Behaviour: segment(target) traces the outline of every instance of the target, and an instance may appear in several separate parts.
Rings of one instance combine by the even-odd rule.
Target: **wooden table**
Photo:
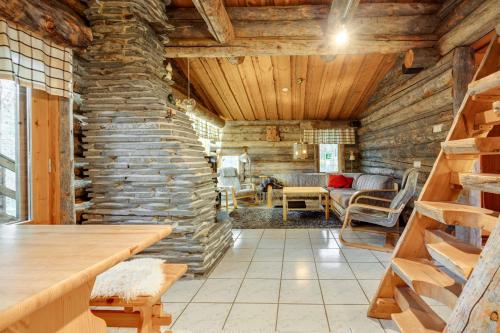
[[[58,225],[20,225],[16,226],[0,226],[0,332],[10,332],[23,333],[27,332],[46,333],[52,332],[79,333],[106,333],[106,323],[102,320],[89,312],[89,299],[95,278],[99,274],[169,235],[172,229],[168,226],[142,226]]]
[[[283,187],[283,221],[286,222],[289,209],[290,210],[324,210],[326,220],[330,219],[329,218],[329,191],[321,187]],[[318,208],[300,208],[288,209],[288,196],[296,196],[298,195],[305,195],[309,196],[316,195],[318,196],[319,202]],[[322,200],[324,196],[325,205],[323,209],[322,205]]]

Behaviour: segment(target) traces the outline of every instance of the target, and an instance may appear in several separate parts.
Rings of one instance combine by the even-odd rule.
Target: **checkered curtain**
[[[72,90],[72,50],[68,48],[62,47],[33,35],[14,24],[8,23],[4,20],[0,20],[0,79],[13,80],[24,86],[45,91],[49,94],[71,98]]]
[[[354,128],[333,128],[329,129],[305,129],[303,132],[303,142],[311,144],[355,144],[355,132]]]

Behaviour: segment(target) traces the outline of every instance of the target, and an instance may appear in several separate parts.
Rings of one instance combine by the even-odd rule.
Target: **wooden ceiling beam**
[[[392,35],[409,35],[432,34],[438,22],[436,17],[432,15],[419,15],[417,16],[403,16],[367,17],[353,18],[350,23],[349,34],[355,36]],[[325,34],[325,30],[326,20],[315,19],[313,20],[296,20],[278,21],[272,20],[264,21],[241,21],[237,20],[233,21],[235,39],[240,38],[277,37],[294,37],[298,38],[313,37],[324,38]],[[173,39],[206,39],[211,40],[211,35],[207,30],[204,22],[200,20],[194,21],[177,21],[173,20],[172,23],[178,27],[168,36]]]
[[[172,58],[205,57],[235,57],[252,56],[275,55],[324,55],[347,54],[361,54],[380,53],[385,54],[405,52],[410,49],[415,48],[425,48],[434,46],[436,39],[434,35],[427,35],[423,36],[393,36],[364,40],[358,39],[350,41],[348,46],[344,47],[338,47],[329,43],[325,43],[324,39],[312,38],[304,38],[300,39],[284,37],[266,38],[240,38],[227,45],[200,45],[199,39],[187,40],[171,40],[171,46],[165,48],[166,56]]]
[[[347,25],[354,13],[358,5],[360,0],[336,0],[332,2],[330,11],[327,22],[326,36],[332,35],[338,31],[343,25]],[[355,24],[352,25],[355,26]]]
[[[217,41],[223,44],[229,42],[234,39],[234,30],[230,19],[223,4],[222,0],[193,0],[193,3],[201,16],[207,25],[210,32]]]
[[[78,15],[70,8],[63,4],[53,0],[11,0],[9,1],[0,1],[0,16],[27,29],[64,46],[83,48],[87,47],[92,42],[92,31]]]
[[[326,20],[329,16],[331,5],[299,5],[297,6],[271,6],[249,7],[227,7],[226,9],[231,21],[273,21],[316,20],[314,19]],[[442,6],[437,3],[360,3],[354,13],[354,17],[372,17],[401,16],[434,15]],[[169,8],[167,10],[167,16],[173,20],[178,22],[183,21],[201,20],[202,18],[198,11],[193,8]]]

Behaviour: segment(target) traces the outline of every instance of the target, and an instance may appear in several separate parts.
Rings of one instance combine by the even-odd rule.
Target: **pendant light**
[[[297,142],[293,144],[293,160],[304,160],[308,159],[308,144],[304,142],[303,138],[303,134],[302,132],[300,143],[297,143]]]
[[[196,106],[196,102],[190,95],[190,60],[188,57],[187,62],[187,78],[188,82],[187,85],[187,89],[188,95],[187,93],[187,98],[183,100],[181,104],[187,112],[193,111],[194,110]]]

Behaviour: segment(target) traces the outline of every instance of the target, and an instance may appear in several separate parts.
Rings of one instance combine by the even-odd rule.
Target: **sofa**
[[[330,206],[334,213],[342,220],[352,196],[359,193],[370,194],[381,196],[379,190],[386,192],[388,197],[397,192],[398,186],[393,177],[388,176],[359,173],[343,173],[345,176],[354,178],[352,188],[344,189],[342,188],[338,189],[328,187],[328,182],[329,174],[323,173],[285,173],[281,174],[273,174],[273,177],[277,179],[285,187],[304,187],[309,186],[314,187],[318,186],[326,188],[330,191]],[[273,207],[273,202],[282,201],[282,189],[273,189],[267,188],[267,202],[269,208]]]
[[[351,188],[329,188],[331,201],[330,204],[332,210],[342,221],[346,210],[352,200],[357,196],[362,194],[383,197],[392,198],[398,190],[398,185],[393,177],[388,176],[358,173],[344,173],[345,176],[354,178],[353,183]]]

